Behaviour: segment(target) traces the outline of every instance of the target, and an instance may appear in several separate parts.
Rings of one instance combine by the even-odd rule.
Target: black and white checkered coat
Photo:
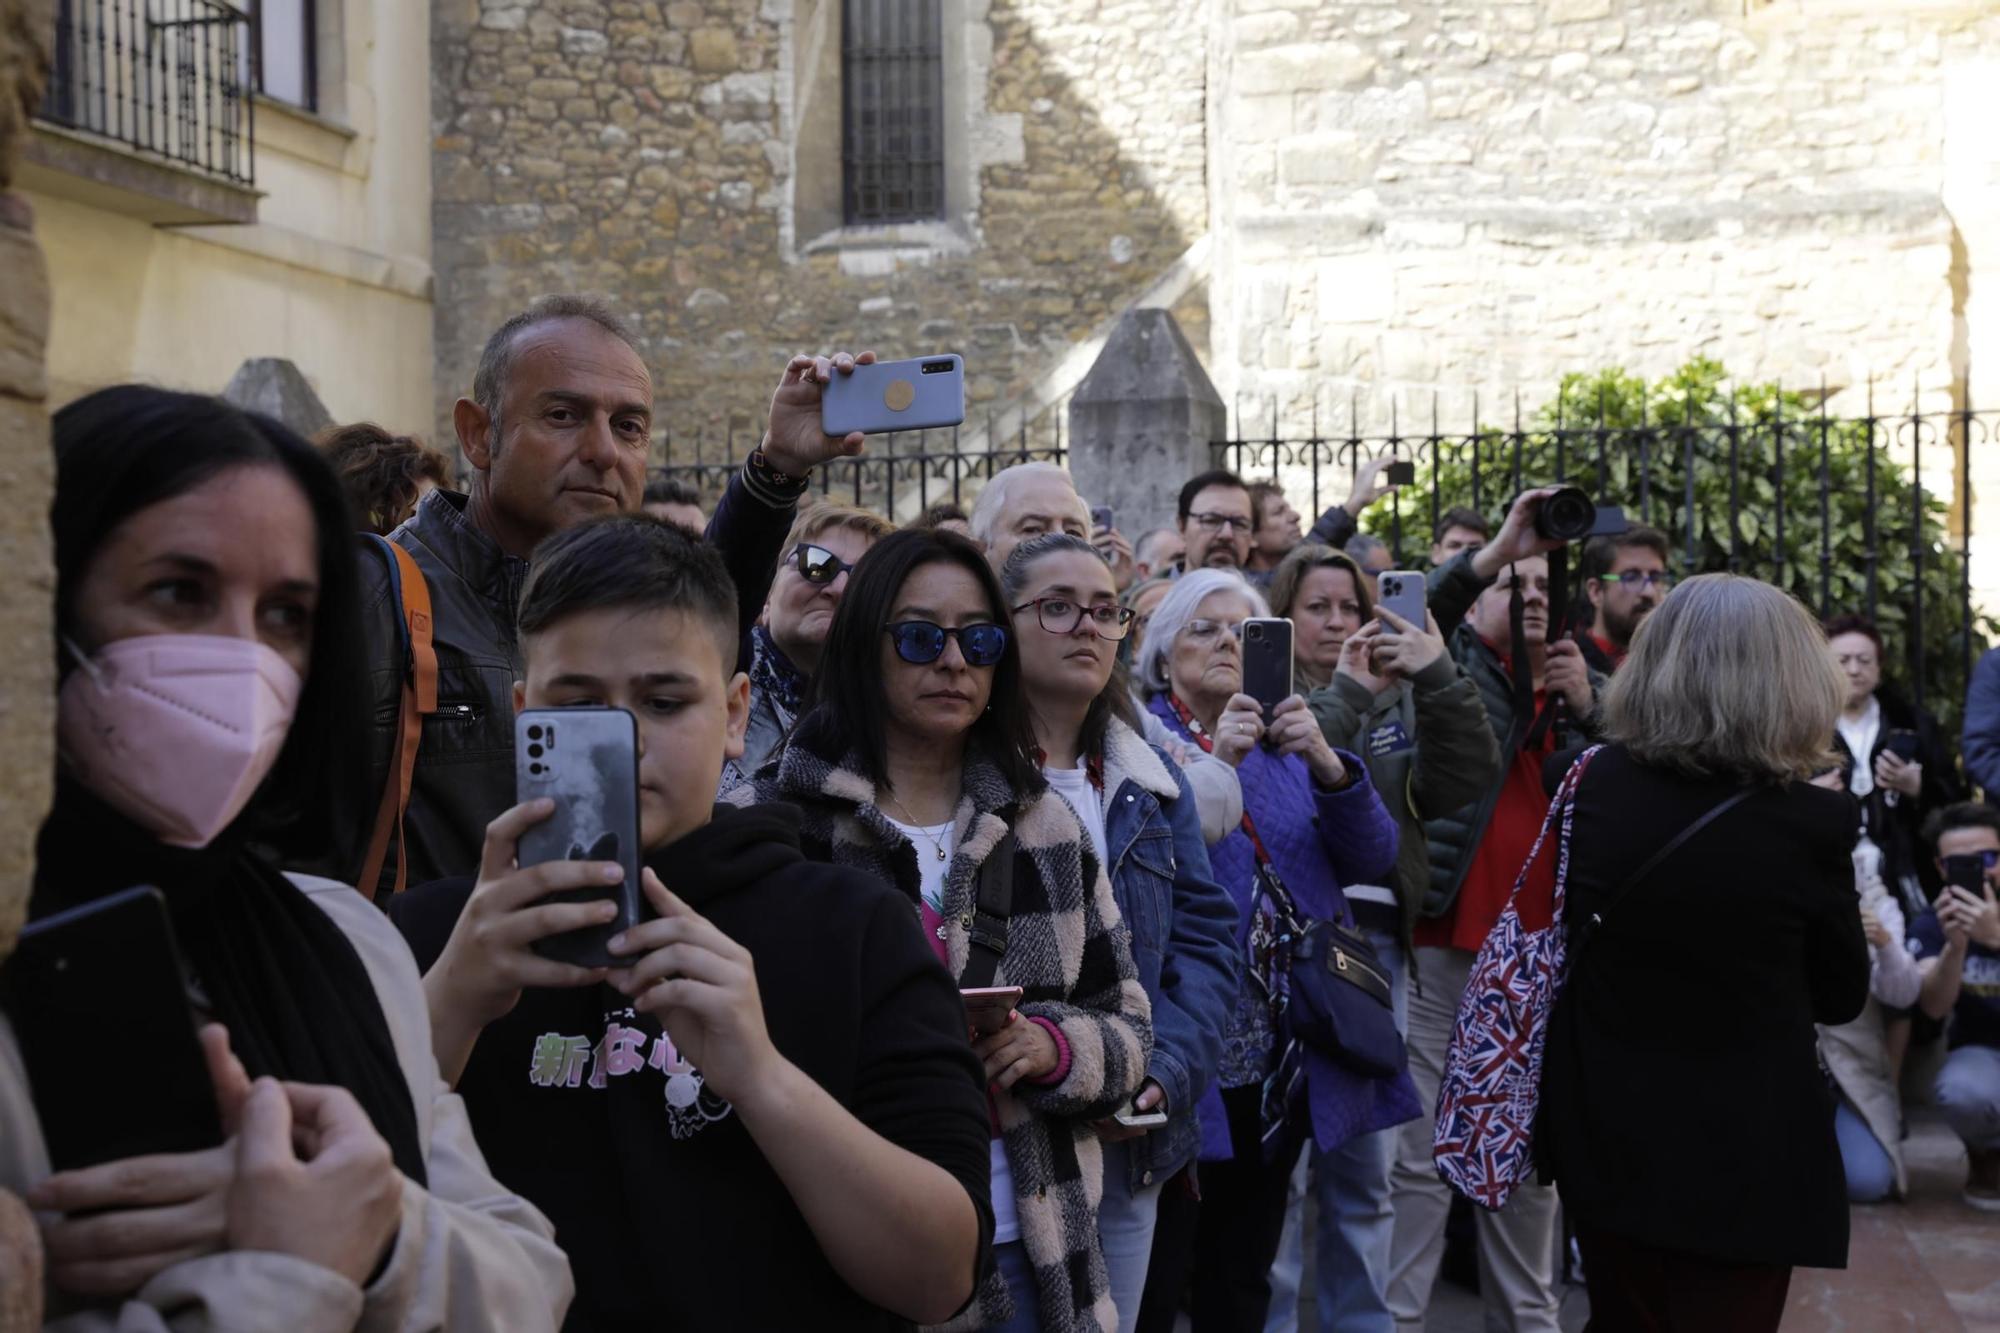
[[[1008,945],[994,984],[1024,987],[1020,1013],[1054,1022],[1068,1042],[1072,1064],[1060,1083],[1044,1087],[1020,1083],[993,1098],[1013,1179],[1022,1242],[1040,1288],[1039,1321],[1045,1333],[1111,1333],[1118,1325],[1096,1227],[1102,1191],[1102,1153],[1091,1123],[1120,1109],[1145,1078],[1152,1040],[1150,1004],[1136,976],[1127,929],[1088,836],[1066,802],[1051,790],[1015,794],[996,767],[976,754],[968,754],[944,899],[945,939],[952,974],[964,970],[980,867],[1011,828],[1016,846]],[[802,844],[808,857],[871,872],[902,889],[916,911],[921,889],[916,849],[878,808],[876,786],[848,756],[833,761],[794,742],[754,783],[729,795],[732,802],[781,801],[803,809]],[[949,1328],[976,1329],[1002,1325],[1013,1313],[1004,1281],[989,1273],[971,1307]]]

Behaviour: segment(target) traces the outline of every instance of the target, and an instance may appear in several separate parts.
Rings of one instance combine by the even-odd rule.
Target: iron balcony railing
[[[50,123],[102,136],[187,169],[238,185],[255,183],[250,28],[246,14],[223,0],[58,0],[54,68],[38,116]]]

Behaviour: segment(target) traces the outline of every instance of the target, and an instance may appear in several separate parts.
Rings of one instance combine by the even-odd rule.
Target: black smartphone
[[[1907,763],[1915,761],[1918,754],[1919,739],[1915,731],[1907,729],[1892,729],[1883,737],[1883,749]]]
[[[566,708],[522,711],[516,718],[517,799],[521,802],[551,797],[556,808],[546,820],[527,829],[517,845],[517,864],[523,868],[556,860],[618,861],[627,872],[621,883],[554,893],[545,900],[552,903],[615,902],[620,910],[608,923],[542,938],[531,947],[542,956],[584,967],[611,967],[631,960],[610,954],[608,940],[648,916],[640,886],[640,840],[636,724],[631,712],[618,708]]]
[[[158,889],[142,885],[33,922],[24,928],[15,952],[0,973],[0,1001],[15,1029],[37,1114],[54,1169],[65,1172],[132,1157],[204,1151],[224,1142],[223,1126],[164,897]]]
[[[1409,485],[1415,482],[1415,465],[1413,461],[1399,460],[1391,462],[1385,470],[1385,478],[1390,485]]]
[[[1242,624],[1243,691],[1262,704],[1266,724],[1270,721],[1273,710],[1294,692],[1293,625],[1287,618],[1250,618]]]
[[[1985,869],[1983,859],[1979,854],[1958,854],[1941,857],[1945,883],[1965,890],[1976,898],[1982,897],[1985,881]]]

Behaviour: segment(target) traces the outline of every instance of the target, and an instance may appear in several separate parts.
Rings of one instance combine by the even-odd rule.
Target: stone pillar
[[[1068,466],[1079,492],[1092,505],[1110,505],[1120,530],[1134,540],[1147,529],[1174,524],[1179,489],[1188,479],[1214,465],[1211,445],[1225,439],[1227,409],[1171,313],[1163,309],[1134,309],[1123,316],[1070,402]]]
[[[25,199],[8,192],[31,110],[38,103],[53,49],[54,0],[0,0],[0,464],[0,569],[8,570],[8,591],[0,600],[0,638],[9,648],[0,658],[0,764],[6,797],[0,804],[0,960],[13,948],[31,884],[34,837],[49,803],[54,761],[52,728],[53,668],[51,611],[54,587],[47,519],[53,482],[46,402],[45,350],[50,312],[48,280]],[[41,1297],[39,1242],[31,1220],[17,1198],[0,1190],[0,1333],[39,1329]]]

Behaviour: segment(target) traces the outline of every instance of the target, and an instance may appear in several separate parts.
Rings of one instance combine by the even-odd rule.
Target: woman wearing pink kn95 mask
[[[159,891],[174,942],[125,916],[102,915],[179,970],[216,1104],[202,1150],[124,1152],[77,1142],[75,1104],[35,1060],[54,1040],[90,1087],[104,1080],[89,1051],[117,1068],[123,1040],[170,1048],[179,1014],[134,993],[129,1030],[60,1032],[0,968],[0,1189],[21,1193],[41,1223],[49,1317],[66,1329],[161,1329],[216,1321],[252,1328],[428,1330],[558,1327],[571,1297],[571,1275],[545,1218],[490,1177],[455,1094],[440,1090],[420,978],[399,933],[348,885],[281,872],[260,849],[280,827],[295,847],[336,791],[359,780],[366,726],[354,530],[337,479],[306,442],[277,422],[208,398],[127,385],[89,395],[56,414],[57,795],[38,842],[29,926],[62,914],[65,923],[138,885]],[[158,1112],[137,1078],[128,1089],[134,1121]]]

